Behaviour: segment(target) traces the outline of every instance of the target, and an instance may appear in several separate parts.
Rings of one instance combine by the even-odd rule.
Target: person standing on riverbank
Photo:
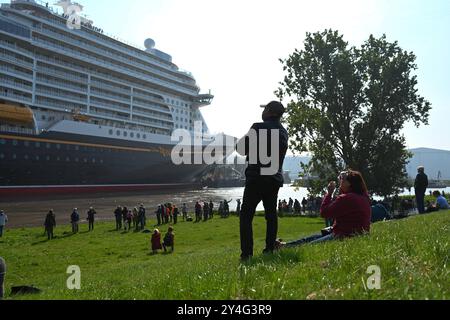
[[[211,219],[215,218],[214,217],[214,202],[213,204],[212,200],[210,200],[209,205],[210,220]]]
[[[252,224],[256,209],[259,203],[263,201],[265,210],[266,226],[266,247],[262,253],[272,253],[275,249],[278,227],[277,202],[279,189],[283,187],[284,181],[282,169],[288,146],[288,135],[287,130],[281,125],[281,119],[286,110],[280,102],[274,101],[266,105],[262,115],[263,123],[254,123],[248,134],[239,141],[237,146],[238,152],[247,157],[248,166],[246,170],[246,182],[240,219],[241,261],[247,260],[253,256],[253,233]],[[266,133],[267,146],[262,146],[267,150],[261,150],[259,144],[262,133]],[[266,165],[262,164],[261,155],[266,156],[271,155],[271,162]],[[256,134],[257,143],[249,141]],[[269,169],[275,169],[275,174],[270,175]],[[271,153],[278,148],[278,154]],[[279,139],[272,142],[274,136]],[[253,154],[258,159],[254,159]]]
[[[418,173],[416,177],[414,186],[415,190],[415,194],[417,206],[419,213],[421,214],[425,213],[425,206],[424,201],[426,190],[428,187],[428,177],[425,173],[425,169],[423,166],[419,166],[421,167],[418,167]]]
[[[87,213],[87,218],[89,226],[89,231],[93,231],[94,229],[95,218],[96,212],[93,207],[90,207],[89,211]]]
[[[7,222],[8,222],[8,218],[4,211],[2,210],[0,210],[0,238],[4,237],[3,236],[3,232]]]
[[[53,210],[50,210],[46,217],[44,224],[48,239],[48,240],[52,240],[54,237],[54,232],[53,234],[54,229],[56,226],[56,217]]]
[[[78,225],[80,218],[77,207],[76,209],[75,207],[72,212],[71,217],[72,233],[75,234],[79,232],[79,225]]]
[[[186,221],[188,213],[188,209],[186,204],[185,202],[182,206],[182,209],[183,221]]]
[[[115,219],[116,223],[116,231],[118,231],[122,229],[122,207],[120,206],[118,206],[114,212]]]

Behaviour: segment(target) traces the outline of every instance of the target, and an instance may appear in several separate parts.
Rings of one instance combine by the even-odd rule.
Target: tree
[[[301,164],[305,170],[316,173],[320,179],[311,188],[310,192],[319,193],[330,179],[335,180],[338,172],[348,168],[361,171],[366,180],[370,192],[378,195],[385,196],[398,192],[407,181],[406,166],[410,155],[406,148],[405,139],[401,132],[406,122],[412,121],[416,127],[428,123],[431,104],[418,94],[417,85],[417,76],[413,74],[417,68],[415,55],[401,49],[397,42],[391,43],[387,41],[385,35],[378,39],[371,35],[360,48],[350,47],[337,31],[326,30],[323,32],[307,33],[303,51],[296,50],[285,60],[280,60],[286,74],[276,94],[281,99],[290,98],[286,120],[292,140],[291,149],[298,152],[309,152],[313,155],[310,164]]]

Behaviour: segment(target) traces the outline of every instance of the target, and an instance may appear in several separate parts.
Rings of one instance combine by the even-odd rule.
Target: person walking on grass
[[[3,236],[4,229],[8,221],[8,217],[7,216],[3,210],[0,210],[0,238],[4,237]]]
[[[264,109],[262,116],[263,122],[253,124],[249,133],[238,142],[238,151],[242,156],[246,156],[249,164],[246,170],[246,182],[240,219],[241,260],[245,261],[249,259],[253,256],[253,230],[252,225],[256,209],[259,203],[263,201],[265,210],[266,228],[266,247],[262,253],[271,253],[275,250],[278,228],[277,201],[280,188],[284,186],[284,180],[282,168],[288,147],[288,133],[281,123],[281,119],[286,110],[280,102],[274,101],[263,107]],[[262,147],[258,143],[251,141],[252,136],[256,136],[256,140],[260,142],[261,134],[265,134],[266,145]],[[270,163],[266,165],[261,162],[261,154],[265,156],[270,154],[272,159]],[[273,147],[277,149],[278,154],[272,154]]]
[[[120,206],[118,206],[114,212],[115,219],[116,223],[116,231],[118,231],[122,229],[122,207]]]
[[[146,210],[143,203],[142,205],[141,203],[139,210],[140,222],[141,226],[141,230],[143,230],[145,228],[146,224]]]
[[[164,238],[163,245],[164,252],[167,252],[167,247],[170,247],[173,254],[174,250],[174,244],[175,236],[173,227],[169,227],[167,232]]]
[[[428,187],[428,177],[425,173],[425,169],[423,166],[419,166],[417,170],[418,170],[418,173],[416,177],[414,186],[415,192],[415,196],[419,213],[421,214],[425,213],[425,205],[424,201],[426,190]]]
[[[44,224],[48,239],[48,240],[52,240],[54,237],[54,229],[56,226],[56,217],[53,210],[50,210],[46,217]]]
[[[75,207],[72,212],[71,217],[72,233],[75,234],[79,232],[79,225],[78,225],[80,218],[77,207],[76,209]]]
[[[95,216],[97,214],[93,207],[90,207],[87,213],[87,222],[88,220],[89,230],[90,232],[94,230]]]

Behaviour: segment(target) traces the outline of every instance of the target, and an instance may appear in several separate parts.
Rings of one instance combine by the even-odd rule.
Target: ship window
[[[60,157],[56,157],[58,158],[55,160],[60,161]]]
[[[96,158],[92,159],[92,163],[96,163],[96,159],[94,159]]]
[[[79,162],[79,158],[75,158],[75,162],[79,163],[77,162]]]
[[[147,137],[145,133],[143,136],[143,139],[147,139]]]
[[[139,140],[141,136],[138,132],[137,137]]]
[[[29,158],[28,154],[27,156],[26,154],[24,157],[25,160],[28,160]]]
[[[127,137],[128,134],[125,130],[123,134],[125,138],[126,137]]]
[[[42,115],[42,120],[46,120],[46,116],[44,115]]]
[[[119,136],[121,135],[119,134],[121,134],[119,130],[117,130],[116,135]]]
[[[13,158],[15,160],[17,157],[16,153],[15,155],[14,153],[12,156],[12,160]]]
[[[1,155],[0,153],[0,159],[4,159],[5,157],[6,156],[2,153]]]
[[[60,144],[56,144],[56,148],[59,150],[61,147],[61,145]]]
[[[70,158],[68,156],[66,159],[66,162],[70,162]]]
[[[12,144],[14,145],[12,146],[17,146],[18,145],[18,141],[17,140],[13,140]]]
[[[83,160],[84,163],[87,163],[87,159],[85,157]]]
[[[50,156],[46,156],[46,160],[49,161],[50,161]]]
[[[36,161],[39,161],[41,159],[39,158],[41,157],[37,156],[35,157]]]
[[[76,152],[77,151],[79,151],[79,146],[77,144],[75,147]]]
[[[113,130],[111,128],[109,131],[110,136],[111,135],[113,135]]]
[[[66,145],[66,150],[70,151],[71,150],[71,146],[70,145]]]
[[[134,133],[130,133],[130,137],[133,138],[134,138]]]
[[[29,141],[24,141],[24,145],[25,147],[29,147]]]
[[[4,139],[0,139],[0,144],[5,145],[6,144],[6,140]]]

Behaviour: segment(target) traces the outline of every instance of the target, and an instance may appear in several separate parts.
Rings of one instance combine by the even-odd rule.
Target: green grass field
[[[450,211],[423,216],[417,216],[404,220],[375,224],[370,236],[286,250],[270,256],[258,255],[263,250],[265,230],[265,220],[259,216],[254,221],[256,257],[244,266],[239,263],[239,243],[238,220],[235,216],[225,220],[218,218],[205,223],[180,223],[175,227],[176,237],[175,254],[150,255],[150,235],[141,233],[125,233],[113,231],[113,223],[98,224],[94,233],[86,233],[87,225],[80,226],[81,234],[70,236],[68,226],[57,227],[55,234],[59,237],[52,241],[47,241],[42,228],[8,230],[0,242],[0,255],[7,261],[6,288],[7,299],[192,299],[424,299],[450,299],[449,267]],[[315,233],[323,227],[323,220],[315,218],[281,218],[279,237],[290,240]],[[370,290],[366,288],[367,268],[372,265],[381,267],[381,290]],[[66,271],[69,265],[78,265],[81,269],[81,290],[67,290],[66,282],[69,275]],[[9,297],[10,287],[19,285],[33,285],[43,290],[41,294],[16,297]]]

